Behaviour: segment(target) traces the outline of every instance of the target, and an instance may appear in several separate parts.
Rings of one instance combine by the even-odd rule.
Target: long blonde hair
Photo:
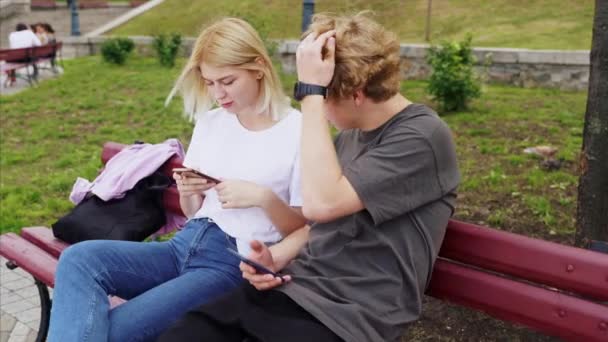
[[[170,102],[174,95],[178,92],[182,95],[185,115],[191,120],[195,119],[197,115],[206,112],[214,106],[214,99],[202,77],[200,67],[202,62],[218,67],[234,67],[262,73],[259,99],[255,111],[262,114],[268,112],[276,122],[286,115],[289,104],[289,100],[284,93],[278,76],[262,40],[254,28],[245,21],[237,18],[224,18],[211,25],[202,31],[196,41],[191,55],[187,63],[166,100],[166,105]]]

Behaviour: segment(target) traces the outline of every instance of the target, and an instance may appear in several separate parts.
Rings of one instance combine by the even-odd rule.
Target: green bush
[[[459,43],[453,42],[443,42],[440,47],[436,46],[432,46],[429,50],[427,61],[432,68],[432,71],[427,89],[427,92],[432,95],[439,104],[442,110],[447,111],[451,111],[462,110],[466,108],[469,101],[474,98],[478,98],[481,94],[479,80],[474,76],[473,67],[475,60],[471,50],[471,45],[472,37],[468,34],[464,41]]]
[[[169,35],[161,34],[154,37],[153,45],[158,57],[159,61],[162,66],[170,68],[174,66],[177,54],[181,45],[182,39],[181,35],[177,33],[173,33]]]
[[[103,59],[107,62],[120,65],[124,64],[128,56],[134,48],[134,43],[131,39],[127,38],[117,37],[119,38],[111,38],[104,41],[101,47],[101,51]]]

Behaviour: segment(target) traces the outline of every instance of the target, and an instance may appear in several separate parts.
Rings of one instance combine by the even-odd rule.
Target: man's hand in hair
[[[332,79],[335,66],[335,30],[330,30],[319,35],[313,32],[306,36],[299,45],[296,54],[298,80],[305,83],[323,86],[328,86]],[[326,47],[326,53],[323,57],[323,48]]]

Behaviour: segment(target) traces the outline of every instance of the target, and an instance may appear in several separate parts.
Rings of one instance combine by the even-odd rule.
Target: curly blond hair
[[[333,78],[329,86],[329,98],[344,99],[353,95],[356,91],[361,89],[366,96],[376,102],[385,101],[397,93],[400,85],[400,45],[395,34],[386,30],[379,24],[368,17],[369,11],[365,11],[351,16],[336,16],[329,14],[318,14],[314,16],[308,30],[304,33],[303,37],[312,32],[319,34],[331,30],[336,30],[336,46],[335,55],[336,65]]]

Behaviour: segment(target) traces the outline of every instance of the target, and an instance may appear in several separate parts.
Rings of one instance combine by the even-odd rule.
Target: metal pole
[[[302,32],[305,32],[308,28],[309,24],[310,26],[311,19],[314,13],[314,7],[315,1],[313,0],[303,0],[302,5],[303,10],[302,13],[302,29],[301,27]]]
[[[432,0],[428,0],[427,5],[427,16],[426,20],[425,37],[425,41],[428,42],[430,41],[430,32],[431,20],[431,16]]]
[[[69,2],[71,13],[71,35],[74,36],[80,36],[79,17],[77,0],[68,0]]]

